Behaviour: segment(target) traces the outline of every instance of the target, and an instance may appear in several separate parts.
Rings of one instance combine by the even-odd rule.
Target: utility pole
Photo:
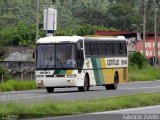
[[[155,33],[154,32],[155,36],[155,55],[154,66],[157,67],[157,65],[156,61],[158,57],[158,41],[157,28],[157,5],[155,0],[154,3],[155,1],[154,5],[155,4],[154,14],[155,14],[154,18],[155,16],[154,27],[154,31]]]
[[[143,20],[143,54],[146,56],[145,41],[146,43],[146,1],[148,0],[144,0],[144,7]]]
[[[36,42],[39,38],[39,0],[36,0]]]

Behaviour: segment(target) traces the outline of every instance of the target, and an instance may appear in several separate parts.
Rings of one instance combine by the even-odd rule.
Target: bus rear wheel
[[[111,90],[112,84],[107,84],[109,85],[105,85],[106,90]]]
[[[90,90],[89,89],[89,80],[87,76],[88,75],[85,75],[84,82],[84,86],[82,87],[78,87],[78,90],[81,92]]]
[[[53,93],[54,89],[53,87],[46,87],[47,92],[49,93]]]
[[[116,90],[118,86],[119,80],[118,73],[115,73],[114,78],[114,83],[112,84],[105,85],[106,90]]]
[[[114,84],[112,84],[111,89],[116,90],[118,86],[119,80],[118,73],[115,73],[114,78]]]

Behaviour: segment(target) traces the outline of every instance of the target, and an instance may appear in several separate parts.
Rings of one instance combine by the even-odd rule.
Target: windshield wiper
[[[53,66],[54,67],[56,65],[49,65],[50,61],[52,64],[52,59],[53,61],[52,57],[53,59],[52,54],[51,52],[51,55],[46,65],[45,64],[45,69],[49,68],[47,67],[49,66]]]

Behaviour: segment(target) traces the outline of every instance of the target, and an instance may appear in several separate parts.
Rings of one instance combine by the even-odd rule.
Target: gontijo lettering
[[[109,59],[111,60],[107,60],[107,65],[119,65],[119,59]]]

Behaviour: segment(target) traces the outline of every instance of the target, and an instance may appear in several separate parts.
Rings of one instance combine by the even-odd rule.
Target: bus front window
[[[37,48],[37,68],[50,68],[55,67],[55,45],[38,45]]]
[[[53,44],[51,45],[37,45],[37,68],[42,69],[50,69],[55,68],[53,69],[60,68],[73,68],[77,67],[75,51],[76,51],[75,49],[75,45],[73,44]]]
[[[76,63],[75,50],[75,45],[71,44],[59,44],[57,45],[56,46],[56,61],[57,59],[56,63],[56,67],[59,68],[71,68],[76,67]]]

